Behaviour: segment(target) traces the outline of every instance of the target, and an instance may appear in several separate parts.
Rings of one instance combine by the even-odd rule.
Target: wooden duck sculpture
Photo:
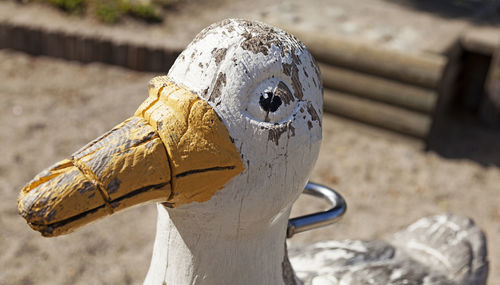
[[[155,78],[149,83],[149,96],[133,116],[62,161],[43,171],[23,188],[18,201],[18,209],[31,227],[46,237],[69,233],[79,227],[123,209],[147,202],[157,202],[158,212],[157,232],[151,264],[144,284],[299,284],[289,263],[285,242],[289,215],[292,205],[304,188],[319,152],[321,138],[322,88],[319,70],[309,52],[296,38],[280,30],[260,23],[241,20],[226,20],[204,29],[178,58],[167,75]],[[313,283],[326,276],[312,273],[307,268],[298,275]],[[387,260],[390,254],[380,250],[377,245],[369,242],[361,245],[368,250],[373,250]],[[298,263],[313,257],[297,250]],[[332,272],[330,279],[344,282],[338,273]],[[325,252],[340,252],[330,244]],[[349,248],[358,248],[354,242],[346,242]],[[407,284],[414,284],[409,274]],[[309,253],[316,253],[319,246]],[[413,260],[410,254],[406,260]],[[339,255],[344,262],[345,256]]]

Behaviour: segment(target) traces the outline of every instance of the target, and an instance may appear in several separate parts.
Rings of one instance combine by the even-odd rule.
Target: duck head
[[[266,228],[283,215],[288,216],[290,207],[303,190],[318,155],[321,140],[322,88],[319,70],[313,58],[302,43],[284,31],[260,23],[241,20],[226,20],[204,29],[181,54],[168,73],[168,77],[179,85],[186,86],[213,107],[224,123],[242,160],[245,170],[233,178],[207,202],[186,205],[170,212],[170,217],[187,215],[183,210],[189,211],[189,216],[199,212],[198,217],[210,217],[210,219],[198,218],[197,228],[208,229],[214,227],[228,229],[229,235],[258,227]]]
[[[187,244],[187,233],[217,233],[218,238],[236,239],[245,234],[249,235],[277,226],[281,245],[285,238],[286,223],[292,205],[302,191],[318,155],[321,138],[322,92],[319,70],[312,57],[301,42],[285,32],[261,23],[230,19],[213,25],[203,30],[180,55],[166,76],[154,78],[149,85],[149,96],[132,117],[62,161],[43,171],[22,189],[18,202],[19,211],[31,227],[48,237],[68,233],[81,226],[128,207],[149,202],[161,202],[158,207]]]

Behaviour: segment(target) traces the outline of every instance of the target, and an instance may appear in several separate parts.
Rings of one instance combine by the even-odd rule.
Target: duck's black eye
[[[281,106],[282,102],[281,98],[279,96],[275,96],[272,92],[266,92],[265,94],[260,96],[259,103],[263,110],[267,112],[274,112]]]
[[[293,112],[298,102],[297,98],[293,95],[292,89],[286,79],[279,78],[275,76],[263,80],[249,95],[246,99],[248,99],[245,110],[250,117],[258,121],[268,123],[278,123],[288,118]]]

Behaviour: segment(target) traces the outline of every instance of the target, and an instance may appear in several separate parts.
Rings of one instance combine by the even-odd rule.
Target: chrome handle
[[[291,238],[294,234],[326,226],[337,222],[343,215],[346,211],[347,207],[346,203],[342,196],[334,190],[325,186],[316,183],[308,182],[303,192],[303,193],[327,200],[332,204],[332,208],[326,211],[310,214],[289,219],[287,230],[287,238]]]

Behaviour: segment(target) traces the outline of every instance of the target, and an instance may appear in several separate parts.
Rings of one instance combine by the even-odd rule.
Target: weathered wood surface
[[[463,217],[451,215],[441,215],[432,217],[423,218],[393,235],[388,242],[380,240],[361,241],[357,240],[335,241],[328,241],[290,249],[291,262],[297,270],[297,274],[305,285],[314,284],[332,285],[341,284],[361,285],[366,284],[416,284],[429,285],[433,284],[454,285],[475,285],[486,284],[488,273],[488,265],[485,234],[470,219]]]
[[[496,51],[500,43],[500,35],[497,28],[484,26],[486,27],[473,27],[464,32],[460,40],[460,44],[467,50],[471,52],[478,53],[485,55],[493,55]]]
[[[325,90],[324,97],[324,105],[325,111],[337,114],[344,117],[356,120],[380,127],[381,127],[419,138],[425,138],[428,133],[431,126],[431,118],[429,115],[402,109],[389,105],[335,91]]]
[[[330,36],[326,37],[318,34],[306,33],[290,29],[291,32],[301,38],[318,61],[331,65],[342,67],[378,76],[391,79],[426,88],[434,89],[438,87],[447,61],[446,57],[436,54],[407,54],[387,49],[382,49],[374,47],[365,43],[360,43]]]
[[[429,114],[432,113],[436,105],[438,95],[436,90],[431,90],[394,81],[342,68],[319,63],[324,87],[345,93],[351,94],[397,106]]]
[[[55,236],[71,232],[80,227],[117,211],[148,202],[167,202],[172,207],[189,203],[206,201],[229,180],[243,170],[243,165],[225,126],[212,108],[195,94],[182,87],[178,86],[166,77],[156,77],[150,83],[150,95],[133,116],[73,154],[70,159],[63,160],[41,173],[22,189],[18,202],[18,207],[21,214],[34,229],[41,232],[45,236]]]
[[[138,43],[117,39],[96,34],[88,34],[79,30],[59,28],[60,29],[32,26],[27,26],[20,24],[5,22],[0,22],[0,48],[14,49],[34,55],[44,55],[59,58],[84,62],[101,62],[125,67],[136,70],[144,71],[163,72],[171,66],[180,52],[178,48],[165,47],[149,42],[144,42]]]

